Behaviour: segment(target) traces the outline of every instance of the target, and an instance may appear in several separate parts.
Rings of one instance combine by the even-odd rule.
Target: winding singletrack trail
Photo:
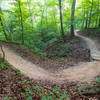
[[[66,80],[73,81],[78,81],[83,82],[92,81],[94,77],[96,77],[99,73],[100,75],[100,52],[97,48],[95,44],[95,42],[94,42],[90,39],[83,36],[77,34],[77,31],[75,31],[76,36],[77,36],[83,39],[87,43],[89,47],[91,52],[91,57],[96,60],[95,61],[83,63],[78,64],[77,66],[62,70],[58,72],[53,73],[46,70],[36,65],[31,62],[30,62],[23,58],[13,50],[9,47],[5,45],[3,45],[3,48],[6,54],[6,60],[12,65],[16,68],[20,70],[24,75],[32,79],[38,80],[42,80],[44,81],[46,80],[54,82],[62,82]]]

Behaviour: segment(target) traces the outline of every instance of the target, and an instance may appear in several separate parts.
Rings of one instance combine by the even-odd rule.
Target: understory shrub
[[[54,90],[50,90],[43,88],[45,87],[37,86],[33,86],[33,90],[32,90],[29,88],[26,89],[25,92],[21,92],[21,95],[24,95],[26,98],[26,100],[32,100],[32,97],[33,95],[38,97],[42,100],[65,100],[63,99],[67,100],[69,97],[70,96],[66,93],[63,93],[59,86],[56,86],[52,89]]]
[[[9,68],[10,64],[8,62],[3,60],[3,58],[0,58],[0,68],[1,70],[5,70]]]

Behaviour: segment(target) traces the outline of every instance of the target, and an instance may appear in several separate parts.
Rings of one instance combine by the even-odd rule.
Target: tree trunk
[[[98,27],[100,27],[100,16],[99,19],[99,23]]]
[[[47,10],[47,6],[46,9],[46,23],[48,28],[48,19],[47,16],[48,18]]]
[[[11,37],[13,37],[12,34],[12,33],[7,24],[6,23],[6,28],[9,34],[11,42],[12,40],[13,42],[13,38]]]
[[[0,48],[2,53],[3,63],[5,59],[5,53],[2,46],[2,42],[0,44]]]
[[[33,22],[32,15],[30,7],[30,4],[28,0],[27,1],[30,14],[31,17],[30,18],[32,26],[32,33],[33,31]]]
[[[19,3],[19,8],[20,12],[21,22],[22,34],[22,44],[24,44],[24,34],[23,30],[24,32],[23,27],[23,20],[21,7],[20,0],[18,1]]]
[[[72,8],[71,21],[71,35],[73,38],[74,34],[74,18],[75,10],[76,0],[73,0],[72,4]]]
[[[96,19],[94,27],[96,27],[97,29],[98,21],[98,16],[96,16]]]
[[[8,37],[5,31],[4,27],[1,16],[0,15],[0,19],[2,30],[5,36],[5,39],[8,40]],[[0,14],[2,11],[0,6],[0,8]]]
[[[53,14],[54,23],[56,26],[56,16],[57,15]]]
[[[59,0],[59,4],[60,14],[60,21],[61,27],[62,37],[64,40],[64,32],[63,28],[62,15],[62,9],[61,4],[61,0]]]
[[[92,4],[91,7],[89,20],[88,27],[89,29],[91,22],[91,17],[93,9],[93,0],[92,0]]]
[[[86,19],[85,28],[86,30],[88,27],[88,13],[87,14],[86,18],[87,17]]]
[[[42,9],[42,13],[41,20],[40,28],[42,28],[43,20],[43,16],[44,18],[43,13],[44,15],[44,9]],[[40,36],[43,37],[43,35],[42,30]]]

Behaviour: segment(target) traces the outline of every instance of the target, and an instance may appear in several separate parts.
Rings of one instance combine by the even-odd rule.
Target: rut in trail
[[[13,50],[9,47],[5,45],[3,45],[3,48],[6,54],[6,60],[12,65],[21,71],[24,75],[29,77],[30,78],[37,80],[44,80],[42,81],[46,80],[54,82],[62,82],[66,80],[73,81],[78,81],[83,82],[88,81],[88,82],[90,81],[99,74],[100,74],[100,61],[96,61],[83,63],[78,64],[77,66],[62,70],[58,72],[53,73],[46,70],[34,64],[23,58]],[[91,51],[91,55],[93,59],[100,60],[100,52],[98,51],[94,42],[88,38],[81,36],[77,34],[75,34],[79,37],[85,40],[86,42],[89,46]]]

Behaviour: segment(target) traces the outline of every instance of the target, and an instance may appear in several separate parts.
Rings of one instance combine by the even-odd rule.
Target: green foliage
[[[21,95],[25,95],[26,99],[27,100],[32,100],[32,96],[34,93],[30,90],[32,89],[28,88],[26,90],[25,88],[25,93],[22,92]]]
[[[27,84],[32,83],[30,81],[26,80],[22,81],[17,82],[20,84],[24,84],[25,82]]]
[[[39,56],[43,57],[47,55],[42,51],[44,47],[45,47],[52,42],[56,40],[59,36],[61,37],[60,21],[59,16],[59,0],[42,0],[44,1],[38,0],[34,0],[36,1],[30,0],[14,0],[15,1],[10,4],[9,2],[9,5],[11,5],[10,8],[5,10],[5,9],[1,11],[0,16],[1,16],[4,27],[4,29],[7,35],[8,39],[8,41],[16,42],[21,44],[22,42],[22,25],[23,23],[23,30],[24,46],[30,49],[35,53],[41,55]],[[87,27],[88,28],[92,28],[97,27],[96,32],[92,31],[89,33],[94,34],[99,34],[100,32],[100,12],[99,14],[100,9],[99,4],[100,6],[100,0],[93,0],[93,4],[92,5],[92,0],[78,0],[77,3],[75,14],[75,20],[73,24],[75,28],[82,29]],[[74,0],[62,0],[62,10],[63,14],[62,15],[63,21],[64,31],[66,35],[70,34],[71,16],[71,11],[72,1]],[[62,46],[63,51],[52,56],[56,57],[66,56],[70,50],[69,49],[68,47],[64,45],[63,48]],[[6,40],[3,33],[4,33],[1,24],[0,25],[0,39],[5,40]],[[22,24],[21,22],[21,16],[22,17]],[[20,8],[19,5],[19,1],[20,1]],[[20,9],[21,7],[21,11],[20,13]]]
[[[67,93],[63,93],[59,87],[59,86],[54,87],[54,89],[52,91],[44,88],[45,87],[37,86],[33,86],[33,90],[29,89],[31,88],[26,88],[25,92],[22,92],[21,95],[24,95],[26,98],[26,100],[32,100],[32,96],[35,95],[35,96],[40,98],[42,100],[62,100],[66,99],[66,100],[70,97],[69,96]]]
[[[42,96],[42,99],[40,100],[61,100],[66,99],[67,100],[69,97],[69,95],[65,93],[62,93],[61,89],[57,86],[53,88],[55,89],[51,90],[53,91],[47,90],[45,88],[38,86],[34,86],[36,87],[33,87],[38,93],[39,96]]]
[[[52,43],[52,47],[51,45],[48,49],[51,49],[52,53],[51,53],[46,56],[49,56],[51,58],[55,58],[64,57],[68,55],[70,51],[70,45],[66,43],[61,42],[59,43]]]
[[[89,35],[95,35],[93,36],[97,35],[95,36],[100,36],[100,28],[91,28],[87,29],[83,30],[85,29],[81,30]]]
[[[14,68],[12,68],[12,72],[13,70],[18,76],[23,77],[23,75],[18,69]]]
[[[9,66],[12,66],[6,61],[4,61],[1,57],[0,59],[0,68],[1,70],[5,70],[9,68]]]
[[[78,88],[79,93],[81,94],[83,92],[89,92],[89,90],[92,90],[98,94],[99,92],[100,94],[100,77],[96,77],[94,80],[95,82],[96,83],[92,85],[92,86],[88,84],[85,85]]]
[[[4,100],[8,100],[8,96],[6,96],[5,95]]]

